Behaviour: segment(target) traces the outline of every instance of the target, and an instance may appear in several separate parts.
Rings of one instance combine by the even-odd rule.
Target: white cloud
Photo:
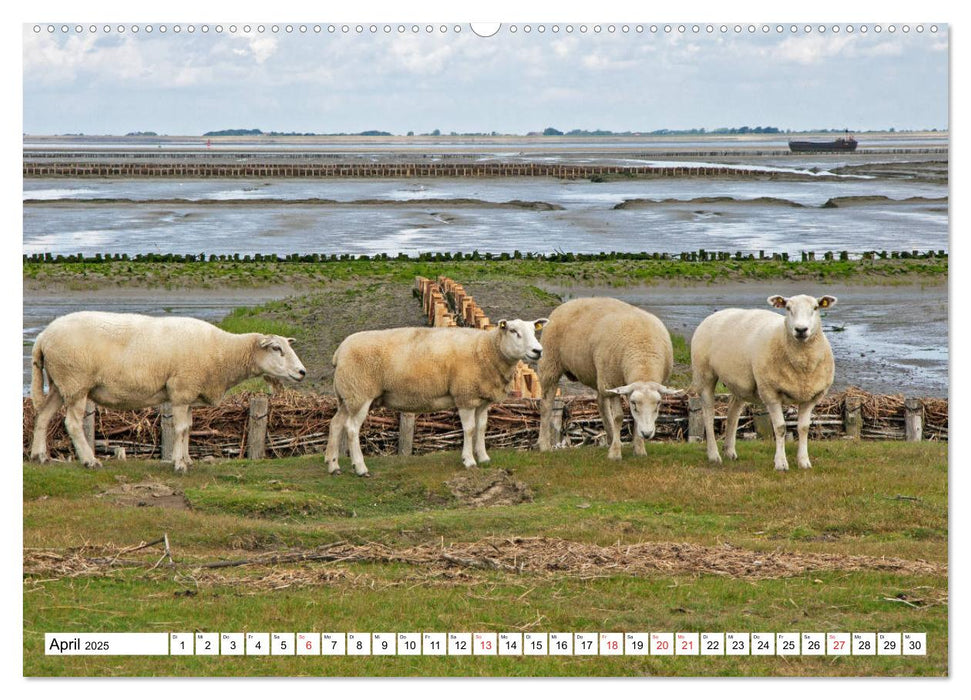
[[[241,56],[251,56],[256,63],[262,65],[278,51],[278,40],[276,37],[257,34],[236,34],[230,36],[237,41],[241,41],[245,44],[245,48],[238,48],[233,50],[235,54]]]
[[[815,35],[789,37],[770,50],[770,59],[808,65],[838,56],[845,51],[855,37],[847,35]]]
[[[137,39],[131,36],[119,37],[107,43],[99,40],[97,35],[85,32],[79,35],[72,35],[62,40],[58,37],[28,31],[24,41],[24,80],[48,84],[69,83],[75,80],[82,74],[95,75],[104,80],[127,80],[145,75],[148,70],[142,58]]]

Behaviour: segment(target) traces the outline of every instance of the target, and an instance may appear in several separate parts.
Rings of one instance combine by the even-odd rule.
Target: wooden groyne
[[[273,395],[244,393],[229,396],[216,408],[194,408],[189,452],[193,458],[275,458],[324,453],[331,419],[336,412],[336,399],[330,396],[285,392]],[[948,440],[948,399],[875,395],[852,389],[825,398],[815,409],[810,430],[811,439],[922,440]],[[443,450],[461,450],[464,435],[456,410],[417,415],[410,426],[395,412],[379,408],[368,415],[361,432],[362,449],[368,455],[420,454]],[[132,458],[162,459],[171,454],[171,411],[164,407],[121,412],[90,406],[86,427],[99,457],[110,458],[123,454]],[[486,441],[490,448],[533,449],[537,443],[540,420],[540,400],[523,398],[496,403],[490,411]],[[553,423],[557,443],[562,447],[604,444],[605,435],[594,396],[565,396],[556,400]],[[704,437],[698,397],[664,397],[654,440],[671,441],[700,441]],[[755,439],[762,435],[772,439],[764,407],[748,405],[739,423],[739,439]],[[56,459],[73,460],[73,450],[63,424],[63,409],[50,426],[48,441],[50,454]],[[28,459],[34,421],[32,401],[23,398],[23,458]],[[727,395],[716,400],[716,431],[722,431],[726,419]],[[787,431],[795,437],[797,412],[793,406],[785,411]],[[624,436],[629,441],[631,418],[625,409]]]
[[[207,162],[185,161],[133,162],[73,161],[24,161],[23,178],[102,178],[119,177],[142,178],[322,178],[479,178],[544,177],[560,179],[623,178],[674,178],[693,177],[716,178],[737,178],[774,176],[801,177],[793,173],[767,173],[764,169],[735,167],[682,165],[676,166],[628,166],[596,164],[497,162],[465,163],[436,162],[432,163],[317,163],[295,162]]]

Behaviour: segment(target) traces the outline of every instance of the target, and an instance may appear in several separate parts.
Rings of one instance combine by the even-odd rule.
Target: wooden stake
[[[264,395],[255,395],[250,398],[247,444],[247,457],[252,460],[264,459],[266,455],[265,448],[269,406],[268,398]]]
[[[405,456],[410,456],[413,452],[414,430],[415,428],[416,414],[412,413],[399,413],[399,420],[398,455]]]

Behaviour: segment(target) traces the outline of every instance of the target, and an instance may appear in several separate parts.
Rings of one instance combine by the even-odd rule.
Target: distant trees
[[[552,127],[548,127],[542,132],[544,136],[559,136],[563,135],[563,132]]]

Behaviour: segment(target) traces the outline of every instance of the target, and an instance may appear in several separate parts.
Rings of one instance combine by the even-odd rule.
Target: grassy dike
[[[279,460],[198,462],[185,477],[172,474],[170,463],[108,460],[103,470],[84,470],[77,463],[24,464],[24,674],[30,676],[672,676],[943,676],[948,674],[948,446],[940,443],[816,441],[811,447],[815,468],[779,474],[772,469],[770,444],[742,441],[738,463],[711,468],[700,444],[650,444],[647,457],[607,462],[604,447],[549,452],[494,450],[491,470],[507,469],[534,494],[531,502],[473,509],[445,484],[464,474],[457,452],[368,460],[374,479],[329,478],[319,456]],[[947,284],[947,258],[866,261],[682,260],[342,260],[314,263],[265,261],[24,263],[24,289],[54,295],[91,292],[94,298],[129,289],[207,290],[279,287],[286,298],[236,310],[221,322],[229,330],[274,332],[298,338],[297,350],[312,374],[300,389],[327,391],[332,349],[353,330],[422,323],[419,305],[409,292],[414,276],[447,275],[462,283],[496,319],[513,312],[529,318],[547,314],[560,300],[538,287],[544,282],[585,285],[697,284],[790,280],[855,284]],[[42,651],[44,632],[197,631],[217,632],[553,632],[560,631],[927,632],[927,656],[803,657],[315,657],[48,657]],[[426,566],[395,557],[415,546],[447,547],[494,538],[497,547],[537,536],[574,547],[613,547],[617,554],[588,569],[540,567],[528,559],[518,572],[457,564]],[[319,550],[342,542],[386,555],[363,560],[268,563],[266,557]],[[658,543],[686,547],[653,568],[629,570],[621,559],[627,545]],[[699,547],[748,561],[744,568],[728,570],[688,548]],[[126,499],[118,490],[145,485],[170,494],[166,499]],[[688,349],[677,335],[675,385],[686,385]],[[159,546],[129,551],[164,534],[171,541],[172,567]],[[762,573],[761,564],[785,559],[790,569]],[[218,570],[204,565],[235,560],[252,562]]]
[[[325,282],[365,279],[376,281],[412,281],[414,277],[446,275],[463,282],[512,279],[622,286],[640,284],[669,283],[698,284],[730,282],[767,281],[776,279],[869,284],[947,283],[948,257],[833,260],[732,259],[724,260],[661,260],[603,256],[576,256],[565,254],[566,260],[523,258],[467,260],[431,259],[426,260],[364,259],[306,262],[225,260],[182,262],[157,262],[126,260],[71,262],[23,262],[24,285],[80,290],[109,287],[162,288],[249,288],[279,285],[301,287]]]

